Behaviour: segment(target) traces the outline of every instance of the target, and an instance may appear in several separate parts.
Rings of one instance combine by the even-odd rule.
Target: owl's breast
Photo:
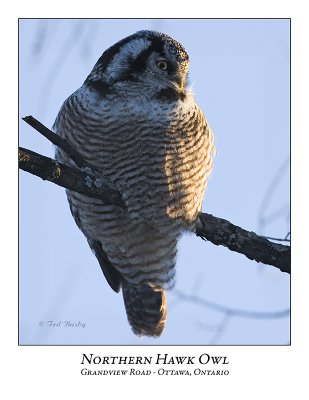
[[[117,96],[102,100],[86,92],[81,92],[68,99],[65,106],[67,112],[62,112],[58,122],[58,131],[77,147],[84,157],[119,187],[128,206],[130,217],[145,220],[152,224],[178,219],[188,221],[194,220],[199,212],[208,174],[211,167],[212,137],[202,113],[193,101],[173,103],[151,102],[147,97],[118,98]]]
[[[118,144],[117,156],[114,163],[114,172],[113,179],[124,189],[126,198],[133,215],[141,217],[155,223],[162,217],[165,221],[175,220],[189,222],[194,221],[200,211],[208,176],[211,170],[213,147],[212,134],[201,111],[192,99],[188,103],[180,102],[173,104],[148,103],[132,105],[128,113],[127,126],[122,135],[123,142]]]
[[[203,115],[195,103],[190,106],[186,105],[180,107],[176,110],[177,118],[172,118],[168,127],[167,132],[172,145],[167,147],[165,158],[165,173],[169,196],[169,201],[166,212],[169,217],[175,219],[179,218],[189,222],[195,220],[201,209],[202,201],[207,182],[207,179],[212,167],[212,158],[214,147],[212,134]]]

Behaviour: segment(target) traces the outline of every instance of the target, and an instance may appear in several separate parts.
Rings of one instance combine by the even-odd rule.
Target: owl
[[[183,232],[193,231],[199,214],[208,177],[211,171],[214,146],[212,133],[188,86],[188,55],[182,45],[167,35],[159,32],[143,30],[121,40],[105,51],[99,59],[81,87],[63,103],[52,129],[78,150],[85,159],[118,187],[126,204],[126,209],[68,190],[67,195],[71,212],[77,225],[85,236],[95,256],[110,287],[116,292],[122,291],[127,318],[134,333],[139,336],[159,336],[163,331],[166,319],[166,308],[165,290],[174,286],[177,243]],[[64,164],[75,165],[61,149],[57,149],[56,158]]]

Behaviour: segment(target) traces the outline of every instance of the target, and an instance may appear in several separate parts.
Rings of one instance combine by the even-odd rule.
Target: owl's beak
[[[178,74],[175,78],[175,81],[177,85],[181,91],[183,90],[186,82],[186,77],[182,75]]]

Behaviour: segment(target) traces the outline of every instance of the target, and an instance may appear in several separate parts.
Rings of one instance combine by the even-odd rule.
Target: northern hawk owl
[[[56,119],[53,129],[81,153],[85,159],[118,187],[127,205],[126,211],[116,205],[108,205],[99,200],[68,190],[67,195],[72,215],[96,256],[107,281],[115,292],[122,290],[127,317],[134,333],[138,335],[159,336],[164,328],[166,317],[165,289],[171,288],[174,284],[177,243],[183,232],[194,230],[196,220],[201,209],[202,199],[211,169],[214,149],[213,136],[203,114],[195,102],[187,82],[189,58],[182,45],[167,35],[153,31],[140,31],[119,41],[103,53],[81,87],[65,101]],[[56,153],[57,160],[70,165],[75,165],[62,150],[58,149]]]

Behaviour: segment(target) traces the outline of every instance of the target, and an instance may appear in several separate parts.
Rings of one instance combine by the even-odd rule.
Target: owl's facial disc
[[[168,36],[159,32],[149,31],[141,31],[122,40],[114,45],[104,52],[94,67],[86,82],[103,82],[105,86],[111,86],[120,83],[120,87],[127,83],[137,84],[143,86],[148,90],[151,88],[155,91],[159,91],[163,89],[169,89],[182,91],[186,85],[188,65],[188,56],[183,47],[177,42]]]
[[[152,77],[148,80],[155,78],[154,84],[159,87],[174,87],[178,90],[183,90],[185,86],[186,82],[187,74],[187,62],[181,63],[174,54],[159,53],[155,51],[151,53],[146,61],[145,70],[144,75]]]

